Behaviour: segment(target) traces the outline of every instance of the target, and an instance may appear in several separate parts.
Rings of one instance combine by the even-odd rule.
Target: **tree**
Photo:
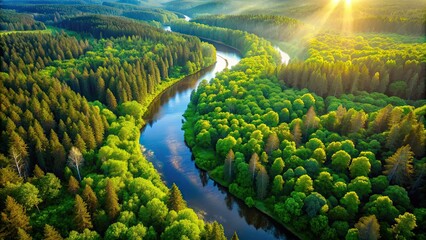
[[[297,147],[300,146],[302,137],[302,132],[300,128],[300,124],[298,123],[297,122],[293,129],[292,136],[293,134],[293,140],[296,144]]]
[[[47,174],[41,177],[34,182],[35,186],[39,189],[39,194],[42,199],[49,201],[54,199],[59,196],[60,192],[61,187],[62,189],[61,182],[55,175],[51,173],[47,173]]]
[[[276,158],[273,163],[270,170],[271,177],[273,178],[277,175],[279,175],[281,174],[283,170],[285,165],[283,160],[280,156],[279,158]]]
[[[36,164],[34,170],[33,169],[33,174],[35,178],[40,178],[44,176],[45,174],[43,170]]]
[[[351,156],[343,150],[340,150],[338,151],[332,155],[332,165],[335,170],[341,172],[346,171],[349,166],[351,158]]]
[[[42,199],[39,198],[39,191],[35,186],[28,182],[26,182],[18,187],[14,192],[13,194],[18,202],[24,206],[27,210],[29,210],[35,206],[38,210],[38,204],[42,202]]]
[[[261,165],[256,179],[257,193],[258,198],[261,199],[265,198],[267,194],[267,190],[269,183],[269,177],[267,172],[265,168]]]
[[[295,191],[301,192],[307,194],[308,194],[314,190],[313,186],[313,182],[310,176],[306,174],[305,174],[301,176],[296,180],[295,187],[294,186]]]
[[[118,197],[112,182],[109,178],[107,181],[106,188],[106,192],[105,209],[110,219],[113,220],[117,217],[120,211],[120,209],[118,201]]]
[[[360,219],[355,225],[355,226],[358,230],[359,239],[362,240],[375,240],[380,238],[380,226],[377,220],[376,216],[372,215],[368,216],[365,216],[361,218]]]
[[[212,222],[214,223],[207,223],[205,226],[205,230],[204,237],[201,239],[206,240],[226,240],[226,238],[224,234],[224,231],[223,226],[216,221]]]
[[[72,194],[76,194],[78,192],[79,188],[80,188],[79,183],[73,176],[71,176],[68,183],[68,191]]]
[[[281,194],[283,190],[284,181],[281,175],[276,175],[273,181],[272,189],[272,193],[277,196]]]
[[[18,230],[17,239],[22,240],[32,240],[32,237],[24,230],[20,228]]]
[[[161,236],[161,239],[182,239],[195,240],[200,239],[200,234],[201,232],[197,224],[190,221],[191,220],[184,219],[182,220],[176,221],[171,224],[171,225],[167,227]]]
[[[74,209],[75,213],[74,221],[78,231],[81,232],[85,229],[87,228],[89,229],[93,227],[91,220],[90,214],[87,210],[87,206],[86,204],[81,197],[77,194],[75,198],[75,205]]]
[[[81,181],[80,168],[84,161],[82,154],[78,148],[74,147],[72,147],[69,153],[68,158],[68,165],[75,168],[78,174],[79,180],[80,181]]]
[[[416,221],[416,217],[415,215],[408,212],[406,212],[402,215],[400,215],[395,219],[396,223],[392,227],[392,232],[394,233],[395,239],[409,239],[416,235],[411,231],[417,226]]]
[[[231,239],[232,240],[239,240],[239,238],[236,232],[235,231]]]
[[[226,155],[224,167],[224,173],[225,179],[229,182],[231,182],[233,180],[234,170],[234,163],[235,157],[234,153],[232,149],[230,149],[227,155]]]
[[[173,183],[173,184],[170,190],[169,189],[168,197],[167,206],[170,210],[174,210],[177,212],[186,208],[186,202],[185,202],[179,189],[176,184]]]
[[[106,91],[106,105],[107,105],[109,109],[114,110],[116,109],[118,104],[117,103],[116,97],[114,95],[109,88]]]
[[[157,198],[153,198],[145,205],[147,206],[141,206],[139,213],[140,218],[145,225],[150,225],[154,226],[157,231],[161,232],[163,229],[164,223],[165,223],[168,212],[168,208],[167,207],[162,201]]]
[[[403,185],[408,183],[410,178],[413,173],[413,163],[412,165],[413,157],[413,153],[409,145],[407,145],[398,149],[395,154],[390,157],[386,160],[385,169],[382,173],[388,176],[389,181],[395,184],[399,185]]]
[[[59,232],[52,226],[48,224],[46,224],[44,228],[44,240],[61,240],[63,239]]]
[[[353,217],[358,213],[358,207],[361,202],[360,201],[358,196],[356,192],[352,191],[348,192],[347,192],[340,201],[343,206],[345,207],[349,214]]]
[[[258,165],[259,157],[257,153],[253,153],[250,159],[249,166],[250,172],[252,176],[252,180],[254,181],[254,179],[256,171],[257,165]]]
[[[360,176],[365,176],[367,177],[370,172],[371,168],[371,165],[368,158],[364,157],[353,158],[351,165],[349,167],[350,172],[352,177],[354,178]]]
[[[28,148],[25,142],[24,141],[17,133],[13,132],[10,138],[10,142],[9,153],[10,158],[13,162],[13,165],[17,171],[20,177],[24,177],[24,179],[27,175],[28,159]]]
[[[271,155],[273,151],[275,151],[279,146],[279,139],[276,133],[274,132],[272,132],[268,137],[267,142],[266,140],[265,151],[268,155]]]
[[[316,192],[312,192],[311,194],[304,199],[304,207],[309,217],[315,217],[320,211],[327,203],[327,200],[320,194]]]
[[[12,238],[17,235],[19,229],[26,231],[31,230],[30,222],[30,218],[26,214],[24,207],[18,203],[12,197],[8,196],[6,198],[5,207],[1,215],[1,219],[2,223],[0,229],[0,238]]]
[[[90,186],[87,183],[82,193],[82,197],[87,204],[89,212],[90,211],[93,215],[97,209],[98,204],[98,200],[96,195]]]
[[[348,185],[348,190],[351,191],[355,191],[360,198],[362,198],[370,193],[371,193],[371,184],[369,178],[364,176],[359,176],[361,177],[357,177],[351,181]]]

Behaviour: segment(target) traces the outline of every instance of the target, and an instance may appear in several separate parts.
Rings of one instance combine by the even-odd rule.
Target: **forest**
[[[424,100],[414,102],[381,94],[374,88],[355,97],[344,94],[343,88],[338,95],[331,87],[320,96],[310,91],[303,85],[293,87],[304,88],[298,91],[284,80],[277,78],[274,61],[264,56],[265,52],[253,51],[242,51],[246,56],[238,66],[219,75],[209,83],[204,82],[191,97],[191,103],[185,115],[187,121],[184,125],[186,142],[192,149],[198,166],[209,171],[212,178],[229,188],[231,193],[244,200],[248,206],[253,206],[273,216],[304,239],[311,239],[314,235],[324,239],[365,239],[372,236],[388,239],[397,238],[424,237],[425,206],[420,199],[424,198],[425,144]],[[204,37],[220,40],[222,35],[214,35],[223,29],[188,23],[186,33],[199,28],[211,29]],[[285,69],[293,67],[292,62],[287,66],[282,66],[278,76],[291,77]],[[330,42],[342,40],[323,36]],[[301,79],[306,79],[299,74],[297,84],[302,84]],[[337,45],[318,43],[318,47]],[[382,40],[374,38],[375,43],[380,46]],[[403,83],[411,84],[407,78]],[[309,64],[309,58],[302,64]],[[365,60],[361,54],[359,61]],[[425,44],[418,44],[421,49]],[[415,70],[409,71],[418,74]]]
[[[0,239],[216,239],[239,239],[235,229],[233,236],[225,233],[228,226],[224,220],[210,221],[181,192],[182,185],[166,182],[160,171],[147,155],[140,143],[141,130],[149,123],[146,118],[150,105],[166,90],[191,75],[214,65],[221,57],[207,41],[228,45],[243,57],[237,65],[201,82],[190,96],[190,102],[181,121],[185,142],[193,154],[194,164],[208,176],[247,206],[268,216],[299,239],[426,239],[426,129],[426,46],[424,34],[426,4],[408,0],[406,4],[395,1],[309,1],[303,2],[270,0],[267,5],[248,0],[244,7],[237,1],[196,0],[176,1],[114,1],[78,0],[14,1],[4,0],[0,7]],[[353,11],[350,30],[344,29],[350,3]],[[278,47],[290,54],[291,61],[284,65]],[[324,13],[334,3],[334,12]],[[173,32],[163,30],[167,25]],[[267,233],[273,238],[283,237]]]
[[[187,207],[177,186],[168,189],[151,163],[142,155],[138,141],[141,128],[144,122],[142,117],[152,99],[163,90],[184,76],[215,63],[215,49],[209,44],[200,42],[197,38],[166,33],[148,25],[122,19],[107,19],[96,17],[87,18],[86,24],[97,38],[73,32],[32,33],[6,34],[0,36],[0,45],[4,52],[1,57],[1,105],[0,126],[2,143],[0,151],[0,195],[1,217],[0,238],[7,239],[168,239],[172,236],[185,236],[191,239],[206,239],[210,236],[223,237],[223,227],[216,222],[208,223],[199,218],[193,210]],[[96,29],[104,30],[98,25],[103,19],[105,25],[128,27],[103,32],[105,37],[98,36]],[[69,26],[78,26],[78,17],[73,24],[63,22]]]

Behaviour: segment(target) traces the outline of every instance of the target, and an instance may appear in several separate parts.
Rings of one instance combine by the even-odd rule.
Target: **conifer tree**
[[[120,209],[118,201],[118,197],[113,185],[112,181],[109,179],[107,180],[106,189],[106,203],[105,201],[106,207],[106,211],[110,219],[113,220],[117,217],[120,211]]]
[[[96,195],[90,186],[87,183],[83,191],[82,196],[84,200],[87,204],[89,210],[92,214],[96,211],[98,203],[98,200]]]
[[[263,199],[267,194],[267,190],[269,182],[269,177],[267,172],[264,166],[262,165],[261,165],[256,179],[257,191],[257,195],[259,199]]]
[[[234,233],[231,240],[239,240],[239,238],[236,232],[234,232]]]
[[[297,147],[300,146],[302,137],[302,134],[299,123],[297,123],[294,127],[292,134],[293,134],[293,140],[296,144]]]
[[[81,232],[85,229],[87,228],[89,229],[93,227],[91,220],[90,214],[87,210],[87,206],[86,204],[81,197],[77,194],[75,198],[75,210],[74,208],[75,214],[74,221],[78,231]]]
[[[225,159],[224,172],[225,179],[228,181],[232,181],[233,175],[233,170],[234,172],[233,166],[235,157],[234,153],[232,149],[230,149]]]
[[[265,152],[269,155],[271,155],[273,151],[275,151],[279,146],[279,139],[276,133],[274,132],[272,132],[268,137],[265,147]]]
[[[37,178],[43,177],[45,174],[43,170],[36,164],[34,169],[33,172],[34,177]]]
[[[254,181],[256,170],[259,159],[259,157],[257,153],[253,153],[249,163],[249,167],[252,178],[252,181]]]
[[[76,194],[78,191],[80,187],[79,184],[79,182],[72,176],[71,175],[68,183],[68,191],[72,194]]]
[[[11,197],[7,195],[5,204],[5,208],[1,214],[1,221],[2,223],[0,229],[0,238],[3,239],[12,238],[18,234],[18,229],[23,229],[21,230],[27,231],[31,229],[29,218],[26,214],[24,207],[18,203]]]
[[[388,176],[389,181],[395,184],[402,185],[408,183],[414,171],[413,168],[413,153],[409,145],[407,145],[398,149],[395,154],[394,154],[386,160],[385,169],[382,173]]]
[[[17,239],[22,240],[32,240],[32,238],[26,231],[21,228],[18,229]]]
[[[186,202],[185,202],[179,189],[176,184],[173,184],[170,190],[169,191],[168,197],[167,206],[169,209],[170,210],[174,210],[177,212],[186,208]]]
[[[61,240],[63,239],[59,232],[52,226],[48,224],[46,224],[44,228],[44,240]]]
[[[359,233],[359,239],[368,239],[375,240],[380,238],[380,226],[377,219],[375,215],[371,215],[369,216],[365,216],[360,218],[359,222],[354,225],[358,229]]]

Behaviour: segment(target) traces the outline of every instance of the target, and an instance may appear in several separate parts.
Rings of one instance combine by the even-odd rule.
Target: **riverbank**
[[[241,200],[246,206],[250,207],[245,203],[245,199],[242,198],[236,194],[232,193],[229,188],[229,183],[220,177],[219,174],[215,173],[216,168],[212,170],[208,170],[208,167],[198,163],[203,162],[207,162],[212,160],[212,158],[217,158],[216,152],[212,149],[202,149],[195,147],[191,147],[187,140],[191,141],[193,140],[189,137],[193,135],[193,129],[184,128],[185,132],[185,140],[195,158],[195,165],[199,168],[208,173],[209,178],[213,180],[214,182],[227,189],[229,193],[233,196]],[[302,233],[298,232],[291,226],[283,222],[278,218],[260,201],[254,200],[254,208],[266,215],[275,221],[280,224],[295,236],[302,240],[307,240],[312,239],[312,236]],[[192,114],[185,114],[186,126],[193,126],[196,124],[195,119]],[[208,160],[204,159],[208,157]]]

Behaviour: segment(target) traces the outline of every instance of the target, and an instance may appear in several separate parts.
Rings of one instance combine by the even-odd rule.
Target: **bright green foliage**
[[[298,178],[295,185],[295,191],[301,192],[307,194],[308,194],[314,190],[313,186],[313,182],[310,176],[305,174]]]
[[[179,189],[176,184],[173,184],[169,191],[168,195],[167,206],[170,210],[174,210],[174,211],[178,212],[186,208],[186,202],[185,202]]]
[[[285,164],[282,158],[276,158],[273,163],[271,167],[270,173],[271,171],[271,177],[274,177],[281,174],[284,168]]]
[[[408,239],[414,236],[414,233],[411,231],[417,226],[416,223],[416,216],[412,214],[407,212],[402,215],[400,215],[395,219],[396,223],[396,224],[392,226],[392,231],[395,235],[396,240],[397,239]]]
[[[120,222],[117,222],[110,225],[105,233],[105,239],[109,240],[120,239],[126,239],[127,235],[126,234],[128,230],[128,228],[124,224]]]
[[[38,188],[41,199],[44,199],[48,201],[52,200],[58,197],[60,193],[61,188],[62,188],[60,180],[53,174],[51,173],[47,173],[47,174],[40,177],[34,181],[35,186]]]
[[[349,166],[351,160],[351,156],[343,150],[340,150],[338,151],[332,155],[332,165],[335,170],[339,172],[342,172],[347,170]]]
[[[205,226],[205,231],[203,235],[202,239],[207,240],[226,240],[226,238],[224,234],[224,230],[222,225],[221,225],[216,221],[212,222],[214,223],[207,223]]]
[[[168,209],[166,205],[160,200],[156,198],[154,198],[147,203],[146,206],[141,206],[140,210],[139,211],[139,217],[145,225],[149,226],[153,225],[156,229],[161,230],[164,224],[168,211]]]
[[[146,234],[147,230],[144,226],[144,225],[140,223],[136,225],[129,228],[128,229],[126,235],[126,239],[133,240],[140,240],[144,239],[144,238]]]
[[[200,231],[199,227],[195,224],[188,220],[184,219],[185,220],[181,220],[173,222],[170,226],[166,228],[164,232],[161,236],[161,239],[185,239],[196,240],[200,238]]]
[[[283,189],[284,181],[281,175],[276,175],[274,179],[272,185],[272,193],[277,196],[280,196],[278,195],[282,194]]]
[[[359,197],[362,198],[370,193],[371,193],[371,184],[369,178],[364,176],[359,176],[361,177],[357,177],[351,181],[348,185],[348,190],[356,192]]]
[[[369,175],[371,169],[371,165],[368,158],[364,157],[359,157],[353,159],[350,166],[349,167],[350,172],[352,177],[355,178],[359,176],[368,176],[368,173]]]
[[[361,202],[360,201],[358,196],[356,192],[350,191],[352,192],[347,192],[341,200],[341,204],[345,207],[349,214],[353,217],[358,213],[358,207]]]

